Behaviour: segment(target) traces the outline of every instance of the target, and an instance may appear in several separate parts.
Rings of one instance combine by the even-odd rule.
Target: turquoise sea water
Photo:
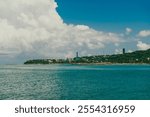
[[[74,99],[77,100],[81,99],[92,100],[108,100],[106,99],[113,100],[136,100],[140,99],[145,100],[150,99],[150,65],[0,65],[0,99],[21,99],[26,100],[24,99],[41,100],[70,100]]]

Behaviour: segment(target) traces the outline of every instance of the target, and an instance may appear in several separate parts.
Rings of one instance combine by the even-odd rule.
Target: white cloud
[[[30,56],[45,57],[57,57],[72,56],[75,51],[80,51],[81,53],[88,54],[89,51],[99,51],[99,49],[104,48],[111,45],[119,45],[122,41],[122,36],[118,34],[114,33],[108,33],[94,30],[87,26],[83,25],[67,25],[59,15],[56,10],[58,4],[53,0],[0,0],[0,48],[1,52],[5,52],[11,54],[15,58],[22,55],[32,57]]]
[[[128,50],[128,53],[132,53],[134,51],[132,50]]]
[[[146,37],[150,36],[150,30],[142,30],[144,31],[140,31],[138,35],[141,37]]]
[[[132,31],[132,29],[130,28],[126,28],[126,34],[129,35]]]
[[[139,50],[145,50],[150,49],[150,44],[147,44],[140,41],[139,40],[137,46]]]
[[[82,25],[77,25],[76,27],[80,30],[89,30],[90,28],[88,26]]]
[[[122,54],[122,49],[115,49],[115,54]]]

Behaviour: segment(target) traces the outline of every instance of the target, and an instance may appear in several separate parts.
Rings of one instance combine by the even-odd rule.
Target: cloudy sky
[[[23,63],[26,59],[47,58],[59,58],[74,57],[77,50],[80,54],[80,56],[88,55],[107,54],[120,53],[121,49],[125,47],[128,52],[131,52],[137,50],[145,50],[150,48],[150,13],[149,0],[84,0],[0,0],[0,64],[8,64]]]

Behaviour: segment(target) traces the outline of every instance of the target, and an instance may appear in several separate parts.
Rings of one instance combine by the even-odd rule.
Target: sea
[[[51,65],[0,65],[0,100],[150,100],[150,65],[88,65],[66,64],[53,64]]]

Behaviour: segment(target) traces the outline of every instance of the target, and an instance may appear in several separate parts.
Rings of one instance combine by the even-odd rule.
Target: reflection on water
[[[40,99],[44,100],[71,99],[94,99],[92,100],[101,99],[150,99],[150,92],[149,94],[150,88],[150,65],[105,65],[101,66],[97,65],[0,65],[0,99]]]

